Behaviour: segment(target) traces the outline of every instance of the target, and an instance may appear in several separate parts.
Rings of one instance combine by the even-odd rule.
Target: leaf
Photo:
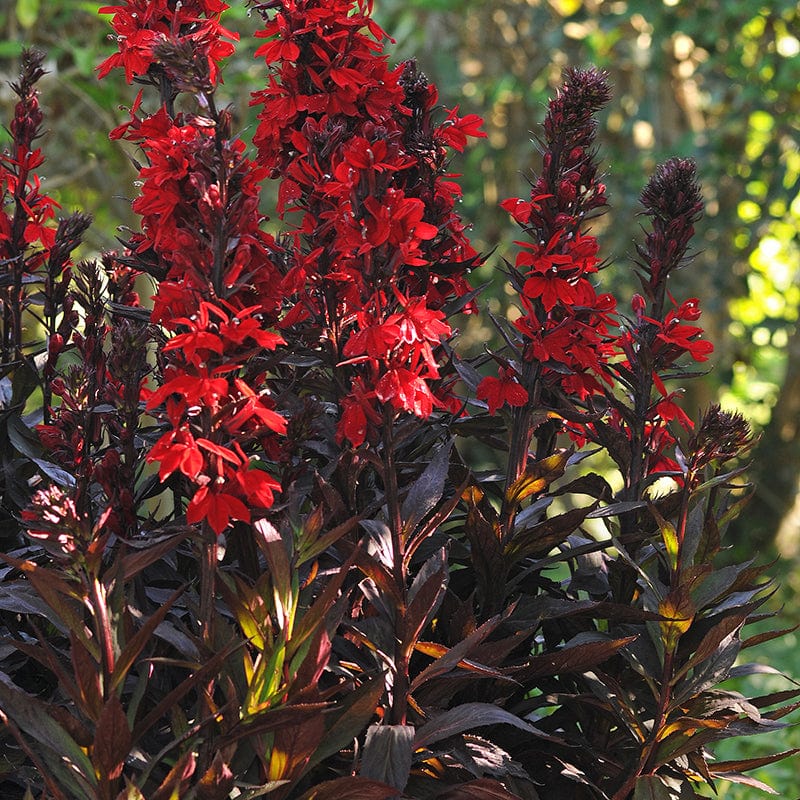
[[[420,634],[438,609],[446,590],[448,581],[447,552],[443,546],[420,569],[408,593],[409,600],[403,619],[402,643],[410,653]]]
[[[138,541],[136,543],[137,549],[141,546],[140,552],[129,553],[123,557],[121,569],[123,581],[129,581],[152,563],[159,561],[174,549],[191,533],[191,529],[187,528],[179,534],[161,539],[157,542],[142,544]]]
[[[506,496],[507,502],[514,507],[531,495],[541,493],[554,481],[563,475],[572,451],[564,450],[542,459],[529,466],[507,491]]]
[[[633,800],[673,800],[673,795],[659,776],[655,775],[640,776],[637,780],[634,793]]]
[[[37,465],[41,471],[55,483],[60,486],[67,488],[75,487],[76,482],[75,477],[67,471],[48,461],[38,458],[31,458],[31,461]]]
[[[309,717],[299,720],[295,724],[287,723],[276,728],[273,737],[273,743],[269,758],[268,776],[270,780],[296,780],[302,773],[302,769],[310,756],[317,748],[325,733],[323,714],[316,714]]]
[[[43,453],[43,449],[37,435],[24,423],[20,417],[15,414],[7,417],[7,431],[8,439],[17,451],[31,460],[41,458]]]
[[[363,777],[382,782],[401,791],[406,787],[410,773],[414,751],[415,728],[410,725],[391,725],[375,724],[368,727],[359,774]]]
[[[182,595],[186,587],[180,587],[147,619],[139,630],[127,642],[116,660],[111,678],[111,690],[115,692],[124,681],[130,669],[145,646],[151,639],[156,629],[161,623],[176,600]]]
[[[292,572],[290,564],[290,556],[287,551],[287,547],[280,533],[265,517],[253,523],[253,530],[259,547],[265,555],[271,578],[277,597],[284,602],[288,602],[291,593],[292,579]]]
[[[733,772],[742,772],[757,768],[786,759],[800,753],[800,748],[795,748],[790,750],[766,756],[719,762],[714,762],[711,766],[712,772],[720,777],[725,777],[720,773]]]
[[[119,698],[116,693],[111,693],[104,706],[95,731],[93,750],[93,758],[96,765],[101,771],[104,777],[109,780],[114,780],[120,776],[126,759],[132,745],[132,738],[126,715]]]
[[[453,443],[451,439],[445,446],[438,449],[428,465],[411,487],[402,505],[401,513],[403,521],[403,528],[406,535],[410,535],[419,521],[423,519],[436,505],[442,497],[446,478],[448,473],[450,454]]]
[[[462,495],[468,506],[468,510],[464,528],[470,544],[470,556],[478,584],[479,591],[485,605],[491,607],[497,594],[502,595],[505,588],[505,579],[506,567],[495,514],[494,510],[478,487],[468,487]]]
[[[322,783],[303,794],[298,800],[387,800],[398,797],[399,793],[395,788],[379,782],[358,776],[348,776]]]
[[[516,561],[529,557],[547,553],[568,539],[597,506],[596,502],[588,506],[571,509],[563,514],[547,519],[519,534],[515,532],[514,536],[505,549],[505,555],[509,560]]]
[[[11,721],[32,740],[35,750],[45,750],[49,756],[46,760],[48,767],[63,789],[73,792],[75,796],[93,796],[97,781],[92,763],[74,740],[50,715],[45,704],[15,685],[6,673],[0,671],[0,708]]]
[[[233,788],[235,777],[229,766],[223,758],[220,752],[217,752],[210,767],[206,771],[197,786],[197,800],[227,800]]]
[[[665,598],[658,604],[658,612],[662,619],[659,623],[661,635],[661,640],[666,652],[674,652],[682,635],[688,631],[694,619],[695,609],[687,591],[682,587],[677,587]]]
[[[337,702],[331,714],[326,716],[326,735],[309,761],[307,770],[353,743],[354,739],[360,735],[366,726],[374,716],[376,708],[384,691],[384,682],[382,678],[373,678],[365,682],[355,690]]]
[[[747,620],[747,615],[731,615],[725,617],[705,634],[691,657],[681,670],[682,674],[704,661],[715,653],[721,643],[734,633],[740,630]]]
[[[479,644],[496,629],[502,620],[501,615],[496,615],[488,620],[465,638],[449,649],[445,650],[437,659],[414,678],[410,687],[413,692],[426,682],[449,672],[460,665],[470,651]],[[417,643],[417,649],[430,655],[435,655],[430,651],[425,651],[426,643]]]
[[[558,674],[564,672],[581,672],[592,668],[615,655],[618,651],[637,639],[636,635],[618,639],[598,638],[597,640],[574,645],[567,644],[559,650],[531,657],[526,663],[512,673],[520,682],[525,683],[533,678]]]
[[[129,781],[130,780],[125,776],[126,785],[124,789],[117,795],[116,800],[146,800],[139,788]]]
[[[519,796],[510,792],[503,784],[495,780],[483,778],[469,781],[449,789],[435,796],[436,800],[520,800]]]
[[[39,386],[39,374],[26,359],[20,363],[18,367],[14,370],[14,376],[11,383],[11,408],[18,407],[20,410],[24,408],[25,402],[36,390]],[[24,28],[32,27],[19,20]],[[17,14],[19,14],[19,5],[17,5]],[[37,4],[39,0],[34,0]]]
[[[663,517],[656,507],[651,504],[650,510],[659,527],[664,544],[670,570],[674,572],[677,569],[680,546],[677,531],[674,525]]]
[[[554,739],[524,720],[494,704],[477,702],[462,704],[439,714],[417,730],[414,744],[415,748],[426,747],[433,743],[457,734],[479,727],[500,724],[508,724],[544,739],[554,741]]]
[[[749,786],[772,795],[776,795],[779,793],[767,784],[753,777],[737,773],[728,772],[720,774],[713,773],[714,777],[734,783]]]

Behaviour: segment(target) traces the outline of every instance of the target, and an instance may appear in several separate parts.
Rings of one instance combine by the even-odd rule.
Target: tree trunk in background
[[[731,527],[731,537],[736,547],[753,553],[760,549],[777,547],[782,555],[795,556],[800,548],[800,506],[798,502],[800,478],[800,324],[789,339],[786,351],[787,361],[785,379],[772,413],[772,417],[752,455],[752,466],[747,476],[754,485],[754,494],[743,514]]]

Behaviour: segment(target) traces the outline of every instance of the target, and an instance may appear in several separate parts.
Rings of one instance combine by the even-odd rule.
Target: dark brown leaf
[[[498,706],[488,703],[475,702],[460,705],[438,714],[417,730],[414,742],[415,748],[424,747],[451,736],[480,727],[499,724],[508,724],[541,738],[548,740],[557,741],[524,720]]]
[[[219,752],[217,752],[210,767],[206,771],[197,786],[197,800],[227,800],[234,785],[234,774]]]
[[[715,762],[711,765],[711,769],[714,774],[729,772],[744,772],[786,759],[800,753],[800,748],[795,748],[790,750],[766,756],[720,762]]]
[[[554,675],[564,672],[580,672],[590,669],[615,655],[620,649],[636,640],[637,636],[630,636],[619,639],[602,639],[572,646],[567,645],[562,649],[532,657],[523,665],[512,672],[513,677],[523,683],[538,677]]]
[[[363,777],[381,782],[402,791],[408,782],[414,751],[415,728],[410,725],[388,725],[376,724],[370,726],[367,731],[359,774]]]
[[[447,789],[443,792],[435,795],[436,800],[520,800],[519,796],[510,792],[503,784],[496,780],[481,778]]]
[[[125,760],[129,753],[132,743],[131,733],[123,706],[116,693],[112,693],[106,701],[96,727],[93,748],[93,761],[107,780],[114,780],[121,775]]]
[[[390,800],[390,798],[396,798],[400,795],[396,789],[385,784],[358,776],[347,776],[323,783],[309,790],[301,796],[298,800]]]

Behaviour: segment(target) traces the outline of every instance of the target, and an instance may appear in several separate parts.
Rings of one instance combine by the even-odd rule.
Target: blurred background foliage
[[[800,551],[800,332],[797,321],[800,298],[800,86],[800,6],[791,0],[764,3],[757,0],[448,0],[376,0],[375,18],[397,41],[391,52],[397,61],[415,56],[428,77],[438,85],[443,105],[483,115],[488,135],[453,165],[464,185],[463,217],[473,222],[474,241],[484,253],[494,251],[477,275],[477,283],[494,279],[481,302],[493,312],[515,313],[497,269],[519,232],[497,202],[526,193],[526,178],[538,163],[533,137],[564,66],[593,64],[608,70],[616,92],[600,133],[612,209],[595,224],[611,263],[604,279],[625,305],[635,288],[630,264],[639,192],[655,165],[672,155],[696,157],[707,202],[707,214],[699,226],[694,263],[675,278],[675,296],[697,296],[702,300],[704,324],[716,346],[711,373],[687,388],[686,407],[691,414],[716,399],[745,413],[762,433],[751,472],[757,493],[734,533],[741,548],[777,547],[782,554],[797,557]],[[47,187],[67,211],[78,208],[93,212],[97,221],[87,240],[96,251],[116,246],[117,227],[132,223],[129,204],[135,174],[124,146],[107,140],[107,132],[127,115],[121,104],[132,104],[136,90],[116,74],[101,83],[94,78],[94,66],[110,51],[107,23],[90,0],[4,0],[0,5],[0,105],[6,119],[13,99],[5,81],[15,78],[20,48],[32,44],[47,50],[50,75],[41,83],[50,132],[45,142]],[[242,42],[225,71],[224,101],[233,104],[245,140],[254,126],[248,93],[263,82],[264,65],[252,59],[257,16],[249,16],[245,1],[231,1],[224,24],[241,34]],[[484,317],[465,323],[466,340],[476,348],[493,334]]]
[[[416,57],[423,71],[439,86],[442,104],[484,116],[488,136],[452,165],[464,184],[463,216],[472,222],[476,245],[490,256],[475,282],[494,280],[480,302],[494,312],[514,313],[498,269],[501,255],[509,255],[519,231],[497,204],[506,197],[526,195],[526,178],[538,163],[533,137],[564,66],[593,64],[608,70],[616,92],[600,134],[612,208],[595,226],[611,262],[604,280],[624,306],[635,289],[630,264],[639,193],[655,165],[672,155],[696,157],[708,210],[698,228],[696,259],[675,280],[675,296],[701,298],[704,324],[716,346],[709,375],[687,388],[686,407],[691,414],[715,399],[744,413],[762,433],[749,475],[757,487],[752,501],[732,534],[740,555],[777,549],[786,559],[785,586],[800,591],[800,457],[800,150],[800,5],[788,0],[490,0],[376,0],[375,17],[397,41],[392,51],[396,61]],[[116,74],[101,83],[94,78],[94,66],[111,51],[106,21],[96,13],[99,3],[82,0],[1,0],[0,13],[0,114],[8,120],[13,98],[6,82],[15,78],[21,47],[35,44],[48,52],[49,75],[40,83],[47,120],[45,187],[67,210],[85,209],[97,217],[87,242],[96,251],[116,247],[117,227],[133,223],[126,194],[134,194],[134,171],[125,148],[107,139],[107,132],[127,116],[120,103],[131,105],[137,91]],[[248,93],[263,84],[264,65],[252,59],[257,16],[250,17],[243,1],[230,0],[224,23],[242,35],[242,45],[225,70],[224,101],[232,104],[245,140],[254,128]],[[796,641],[789,635],[764,656],[796,673]],[[476,349],[493,334],[484,318],[465,322],[466,339]],[[796,765],[786,764],[785,791],[796,795]],[[729,799],[751,796],[740,786],[727,791]]]

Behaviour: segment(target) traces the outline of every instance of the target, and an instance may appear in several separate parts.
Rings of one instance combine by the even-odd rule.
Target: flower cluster
[[[546,391],[561,391],[580,400],[602,390],[598,378],[604,379],[602,364],[612,350],[608,333],[616,303],[609,294],[597,294],[590,277],[601,268],[597,242],[586,223],[605,206],[605,187],[598,177],[594,146],[596,123],[592,117],[611,98],[605,74],[594,70],[570,70],[558,95],[550,102],[544,125],[542,172],[534,179],[529,199],[511,198],[500,203],[530,238],[516,243],[520,248],[509,277],[518,291],[522,314],[513,322],[520,337],[520,358],[527,364],[539,365],[536,370],[523,370],[520,365],[505,367],[500,379],[506,387],[502,395],[497,395],[497,379],[489,375],[478,388],[478,398],[489,400],[492,413],[502,401],[519,406],[526,401],[535,381],[541,380]]]
[[[471,311],[465,274],[478,258],[465,236],[465,227],[454,209],[461,190],[446,171],[449,149],[463,150],[468,137],[482,136],[479,117],[448,111],[443,121],[434,121],[438,93],[411,61],[390,70],[381,51],[384,34],[369,16],[368,3],[349,0],[283,0],[259,5],[268,21],[259,35],[269,40],[257,51],[270,65],[267,87],[254,95],[254,102],[262,106],[255,138],[259,164],[280,180],[278,210],[282,217],[294,211],[302,215],[290,238],[282,284],[283,293],[292,300],[280,326],[317,348],[320,341],[339,369],[348,368],[350,377],[337,400],[342,410],[337,437],[359,447],[375,430],[386,408],[425,417],[448,400],[447,392],[434,383],[440,376],[437,349],[441,340],[452,334],[443,309],[449,299],[464,298],[462,305]]]
[[[218,535],[234,520],[251,521],[252,510],[271,507],[278,486],[256,451],[271,448],[275,434],[285,433],[286,421],[274,409],[257,356],[276,347],[284,340],[268,328],[277,319],[281,298],[279,281],[272,260],[275,239],[260,229],[259,182],[265,173],[244,156],[245,143],[231,136],[229,112],[216,110],[213,91],[217,79],[214,62],[230,52],[218,37],[227,33],[216,22],[222,2],[176,4],[130,4],[116,9],[121,24],[132,25],[149,44],[148,57],[159,57],[161,97],[171,98],[179,89],[193,91],[208,114],[172,113],[167,101],[152,115],[141,113],[142,92],[131,110],[130,119],[111,134],[138,144],[148,163],[140,170],[141,192],[132,207],[142,218],[142,231],[130,237],[128,262],[159,279],[151,320],[173,335],[160,351],[164,378],[155,391],[142,391],[149,412],[162,408],[167,428],[147,457],[159,464],[159,477],[164,482],[176,473],[192,486],[185,519],[191,523],[206,520]],[[104,62],[104,68],[142,69],[124,42],[117,60]],[[163,43],[170,31],[177,31],[184,41]],[[200,13],[211,16],[202,22]],[[210,67],[203,72],[204,58]]]
[[[1,292],[3,310],[12,324],[5,326],[2,354],[4,364],[20,354],[18,345],[22,338],[21,313],[27,302],[24,283],[46,264],[49,250],[55,244],[56,229],[53,225],[57,203],[41,191],[40,181],[36,171],[45,160],[40,149],[34,144],[42,133],[43,114],[39,106],[36,84],[46,72],[42,66],[45,54],[27,49],[21,56],[21,73],[18,81],[10,85],[18,99],[9,129],[11,140],[8,150],[0,151],[0,272],[3,278]]]
[[[233,53],[235,48],[232,42],[238,40],[238,35],[222,27],[219,21],[220,14],[229,7],[220,0],[186,0],[177,3],[172,0],[124,0],[123,4],[99,8],[99,14],[114,14],[111,22],[119,50],[98,66],[98,77],[103,78],[115,68],[123,67],[127,82],[131,83],[135,78],[156,81],[161,65],[157,53],[158,48],[167,41],[176,45],[185,44],[193,54],[206,60],[212,85],[216,84],[219,79],[218,63]]]
[[[694,324],[700,317],[699,301],[694,297],[678,303],[666,287],[669,275],[688,261],[688,247],[703,206],[694,163],[686,159],[673,159],[659,166],[641,194],[644,213],[652,222],[643,244],[637,246],[637,274],[644,294],[635,294],[631,302],[633,317],[621,325],[616,344],[621,356],[609,364],[609,370],[634,400],[634,415],[629,419],[618,409],[612,409],[611,423],[633,441],[643,435],[646,441],[647,461],[643,468],[644,475],[667,471],[679,473],[679,464],[667,454],[675,445],[675,437],[668,427],[675,420],[687,431],[693,427],[690,419],[677,403],[678,393],[667,389],[665,381],[669,378],[681,376],[685,367],[679,362],[687,356],[694,362],[705,362],[713,349],[712,343],[702,338],[703,329]],[[643,420],[645,429],[638,433],[632,429]]]

